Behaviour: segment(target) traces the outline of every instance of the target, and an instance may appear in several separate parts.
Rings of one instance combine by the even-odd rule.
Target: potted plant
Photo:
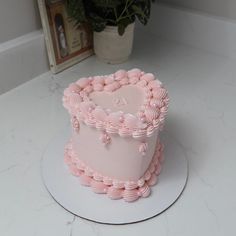
[[[93,29],[94,35],[94,49],[95,53],[99,59],[112,64],[121,63],[127,60],[132,51],[134,28],[136,18],[144,25],[146,25],[150,16],[151,0],[66,0],[69,15],[76,20],[76,24],[85,23],[89,23]]]

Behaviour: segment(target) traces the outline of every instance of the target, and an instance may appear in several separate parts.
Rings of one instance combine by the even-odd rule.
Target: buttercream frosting
[[[110,123],[113,122],[113,131],[123,137],[126,136],[130,136],[137,137],[137,133],[139,133],[139,138],[142,134],[143,137],[150,137],[150,129],[161,129],[161,125],[159,125],[164,119],[167,111],[169,99],[166,89],[164,88],[162,84],[153,74],[144,72],[136,68],[128,71],[120,70],[113,74],[104,76],[97,76],[79,79],[77,82],[73,83],[64,91],[63,104],[70,114],[76,116],[78,120],[98,129],[109,127],[108,130],[111,130]],[[90,95],[97,91],[101,92],[105,91],[111,93],[125,86],[137,86],[143,90],[145,97],[139,111],[135,114],[124,114],[123,117],[124,118],[123,122],[118,122],[116,119],[117,111],[108,113],[106,109],[102,108],[91,99]],[[138,125],[138,121],[145,126],[140,133]],[[142,113],[142,118],[138,115]],[[115,103],[119,103],[116,99]]]
[[[128,202],[132,202],[142,197],[148,197],[151,193],[151,186],[155,185],[161,170],[161,164],[163,160],[163,145],[161,145],[158,138],[159,132],[163,129],[165,117],[167,113],[169,100],[167,91],[159,80],[151,73],[147,73],[137,68],[130,70],[119,70],[113,74],[89,77],[84,77],[71,84],[65,89],[62,101],[64,106],[68,111],[71,116],[72,134],[72,138],[66,146],[64,158],[65,162],[68,166],[71,173],[79,178],[82,185],[88,186],[96,193],[105,194],[111,199],[123,199]],[[92,148],[86,147],[89,142]]]
[[[143,198],[148,197],[151,193],[150,187],[157,183],[158,176],[161,170],[161,164],[163,160],[163,145],[158,141],[156,146],[156,150],[154,154],[151,162],[148,168],[143,176],[139,180],[135,181],[126,181],[115,179],[105,176],[89,167],[82,161],[78,158],[79,154],[78,154],[73,150],[73,146],[71,141],[69,141],[65,148],[64,158],[65,162],[68,166],[71,173],[76,176],[80,178],[80,183],[85,186],[90,186],[92,190],[96,193],[102,194],[106,194],[111,199],[115,200],[123,198],[125,201],[130,202],[136,201],[138,198],[143,197]]]

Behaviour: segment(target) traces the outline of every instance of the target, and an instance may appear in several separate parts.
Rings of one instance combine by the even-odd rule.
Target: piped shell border
[[[89,167],[82,161],[79,158],[74,151],[71,140],[70,140],[65,148],[64,158],[65,162],[68,166],[71,173],[75,176],[79,177],[81,184],[85,186],[90,186],[95,193],[106,194],[109,198],[114,200],[123,198],[127,202],[131,202],[135,201],[141,197],[148,197],[151,192],[151,187],[157,183],[157,178],[161,171],[161,164],[163,160],[163,145],[158,140],[156,147],[156,149],[149,167],[143,176],[137,181],[123,181],[111,178],[103,175],[95,171]]]
[[[64,107],[69,111],[70,115],[78,120],[83,122],[88,126],[104,131],[111,134],[118,134],[122,137],[131,137],[139,139],[140,138],[152,136],[156,130],[161,130],[164,124],[164,120],[168,109],[169,98],[166,90],[158,79],[156,79],[154,75],[150,73],[146,73],[138,69],[133,69],[129,71],[120,70],[113,74],[109,75],[84,78],[79,79],[77,82],[70,84],[68,88],[64,90],[63,103]],[[135,115],[129,114],[125,114],[121,112],[112,112],[108,109],[104,109],[96,104],[89,98],[89,94],[95,91],[101,91],[112,92],[122,87],[123,86],[132,85],[137,86],[143,89],[145,94],[144,102],[139,111]]]

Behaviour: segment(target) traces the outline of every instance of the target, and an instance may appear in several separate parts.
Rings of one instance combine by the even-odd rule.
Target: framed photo
[[[74,20],[68,16],[66,9],[65,0],[38,0],[38,4],[43,28],[49,60],[50,68],[53,73],[57,73],[75,64],[93,54],[92,35],[93,37],[92,31],[88,24],[84,24],[76,25]]]

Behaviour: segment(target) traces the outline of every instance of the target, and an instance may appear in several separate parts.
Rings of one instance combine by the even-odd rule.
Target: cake
[[[68,167],[71,173],[77,177],[82,185],[91,187],[94,192],[106,194],[111,199],[122,199],[128,202],[132,202],[140,198],[149,196],[151,192],[151,186],[155,185],[161,170],[161,164],[163,160],[163,146],[159,139],[159,132],[163,127],[169,101],[167,91],[159,80],[151,73],[146,73],[138,69],[134,69],[127,71],[121,70],[109,75],[81,78],[76,82],[71,84],[65,89],[63,99],[63,105],[68,111],[71,118],[72,134],[70,139],[65,148],[64,160]]]

